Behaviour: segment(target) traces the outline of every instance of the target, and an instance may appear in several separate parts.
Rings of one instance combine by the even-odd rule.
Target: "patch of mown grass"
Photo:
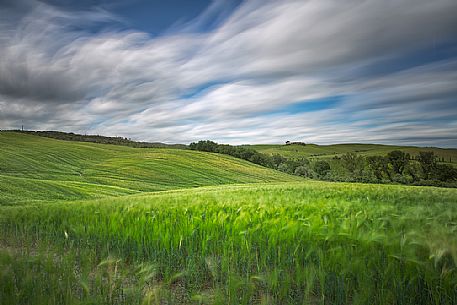
[[[69,262],[49,269],[34,267],[21,259],[11,264],[8,257],[2,259],[0,269],[6,268],[0,286],[4,299],[16,304],[27,304],[18,296],[29,295],[60,301],[54,304],[142,304],[249,304],[457,304],[457,286],[457,190],[436,188],[315,182],[211,187],[86,201],[31,204],[22,206],[1,207],[0,212],[0,227],[4,244],[20,244],[15,248],[41,247],[52,257],[65,257]],[[21,274],[32,270],[32,282],[48,277],[49,286],[14,280]],[[146,266],[153,271],[152,282],[142,282],[137,266]],[[85,281],[87,289],[78,284],[87,277],[94,279],[101,275],[105,284],[98,284],[95,280]],[[107,257],[109,267],[104,271],[96,270]],[[135,297],[125,298],[135,288]],[[116,271],[116,263],[123,271]],[[93,271],[80,272],[84,268]]]

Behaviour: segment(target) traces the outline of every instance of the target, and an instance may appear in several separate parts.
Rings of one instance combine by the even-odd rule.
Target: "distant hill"
[[[30,133],[0,132],[0,204],[15,204],[37,200],[66,200],[85,199],[152,191],[157,191],[214,185],[265,182],[297,181],[302,179],[225,155],[186,150],[163,148],[152,148],[136,149],[130,147],[89,143],[64,141],[36,136]]]
[[[79,134],[56,131],[32,131],[12,130],[12,132],[22,133],[51,138],[68,141],[90,142],[94,143],[105,144],[120,145],[139,148],[172,148],[185,149],[188,147],[183,144],[168,144],[157,142],[148,142],[134,141],[128,138],[120,137],[112,137],[97,135],[83,135]]]
[[[395,150],[401,150],[408,153],[413,157],[418,155],[420,151],[433,151],[439,159],[446,163],[457,163],[457,149],[448,149],[432,147],[397,146],[392,145],[370,144],[346,144],[324,145],[308,144],[304,145],[292,144],[288,145],[272,144],[268,145],[243,145],[243,147],[250,148],[262,153],[269,154],[267,155],[279,154],[285,157],[294,159],[303,158],[329,158],[338,157],[349,152],[354,152],[364,156],[379,155],[387,155],[388,152]]]

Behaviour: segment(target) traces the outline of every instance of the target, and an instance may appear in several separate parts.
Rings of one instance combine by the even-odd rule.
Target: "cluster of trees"
[[[329,178],[332,180],[349,181],[372,182],[388,183],[393,182],[406,184],[425,185],[450,186],[457,186],[457,169],[448,164],[437,162],[438,158],[433,151],[425,151],[419,152],[419,155],[413,159],[409,154],[398,150],[388,152],[387,156],[369,156],[365,157],[352,153],[348,153],[339,158],[335,158],[329,163],[333,163],[332,170]]]
[[[111,137],[96,135],[83,135],[79,134],[56,131],[34,131],[14,130],[12,131],[18,132],[36,135],[39,136],[69,141],[90,142],[95,143],[106,144],[119,145],[140,148],[178,148],[185,149],[187,145],[179,144],[167,144],[156,142],[155,143],[134,141],[128,138],[122,137]]]
[[[277,154],[270,156],[248,148],[226,145],[222,145],[212,141],[200,141],[189,145],[190,149],[202,151],[226,154],[249,161],[256,164],[275,169],[291,174],[316,179],[334,181],[366,182],[377,183],[397,183],[417,185],[429,185],[457,187],[457,169],[450,165],[437,162],[438,158],[432,151],[421,151],[418,156],[413,159],[409,154],[399,150],[393,151],[384,156],[363,156],[356,153],[347,153],[341,156],[326,160],[320,159],[312,161],[305,158],[297,159],[289,159]]]
[[[190,150],[195,150],[207,152],[211,152],[225,154],[238,158],[246,160],[256,164],[272,168],[271,158],[267,155],[258,152],[252,149],[237,146],[233,146],[224,144],[219,144],[215,142],[206,140],[206,141],[193,142],[189,146]]]
[[[286,141],[285,144],[288,145],[297,145],[306,146],[306,143],[302,142],[296,142]]]

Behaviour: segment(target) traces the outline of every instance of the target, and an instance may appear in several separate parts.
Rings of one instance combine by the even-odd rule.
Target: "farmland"
[[[13,133],[0,133],[0,304],[457,304],[457,190],[431,187],[321,182],[302,179],[219,154],[169,149],[143,149],[86,143],[67,142]]]
[[[128,147],[76,142],[69,142],[10,132],[1,132],[0,137],[0,204],[9,205],[38,200],[77,199],[86,199],[98,197],[123,195],[151,191],[162,191],[172,189],[224,184],[284,181],[297,181],[297,178],[238,159],[223,155],[209,154],[185,150],[173,149],[135,149]]]
[[[413,157],[418,155],[420,151],[433,151],[437,157],[448,163],[457,163],[457,149],[448,149],[432,147],[397,146],[392,145],[370,144],[345,144],[323,145],[310,144],[302,145],[292,144],[294,145],[268,144],[262,145],[242,145],[245,147],[250,148],[263,153],[271,155],[275,154],[279,154],[287,158],[306,158],[327,159],[335,157],[339,157],[347,153],[356,153],[365,156],[387,155],[388,152],[396,150],[400,150],[410,154]]]

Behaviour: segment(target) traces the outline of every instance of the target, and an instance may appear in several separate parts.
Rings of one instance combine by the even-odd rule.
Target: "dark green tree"
[[[215,142],[207,140],[203,141],[200,141],[196,143],[194,142],[189,145],[190,149],[195,150],[203,151],[208,152],[216,152],[218,147],[218,144]]]
[[[271,158],[272,158],[272,163],[276,169],[277,167],[278,169],[278,167],[281,163],[285,163],[287,160],[287,159],[279,154],[273,154]]]
[[[390,164],[392,165],[392,169],[394,173],[400,175],[402,174],[404,169],[409,162],[410,156],[409,154],[402,151],[396,150],[388,153],[387,157],[388,159]]]
[[[433,151],[421,151],[419,154],[418,159],[423,171],[423,173],[426,179],[430,179],[436,167],[436,159],[435,155]]]
[[[312,173],[311,169],[307,166],[301,165],[302,166],[298,166],[295,170],[294,175],[305,177],[312,177]]]
[[[363,170],[364,166],[364,161],[363,157],[358,155],[358,154],[351,152],[345,154],[341,157],[341,161],[345,169],[352,175],[356,175],[360,173]]]
[[[407,164],[403,172],[403,176],[404,175],[411,177],[411,182],[416,182],[420,180],[422,178],[423,174],[422,168],[420,164],[421,163],[415,162],[417,161],[412,161]]]
[[[330,165],[328,162],[321,160],[320,160],[314,163],[314,170],[318,176],[320,178],[324,178],[330,171]]]
[[[457,179],[457,169],[449,165],[445,164],[436,164],[433,174],[433,178],[440,181],[447,182],[453,181]]]
[[[391,176],[388,167],[388,161],[386,157],[380,156],[369,156],[366,158],[368,166],[371,169],[377,180],[382,180],[382,179],[387,176],[391,181]]]

